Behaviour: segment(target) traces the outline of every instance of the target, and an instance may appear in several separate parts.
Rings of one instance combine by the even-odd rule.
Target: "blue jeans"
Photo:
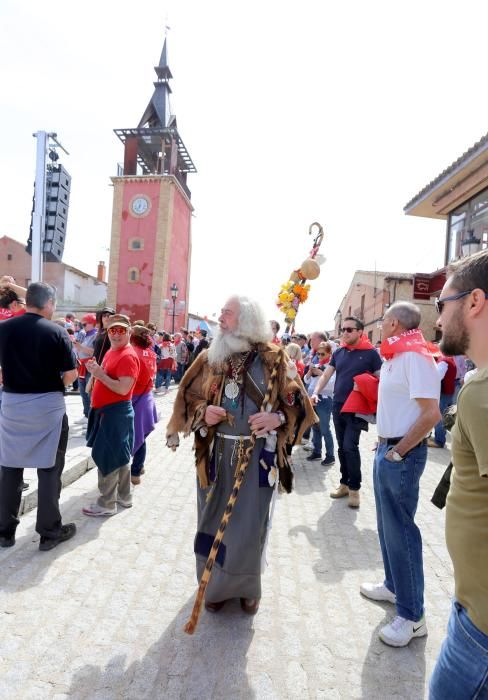
[[[444,447],[446,440],[446,431],[444,427],[442,418],[436,425],[434,431],[435,438],[435,442]],[[439,408],[442,415],[446,409],[454,403],[454,394],[440,394]]]
[[[162,386],[163,382],[163,370],[159,369],[158,369],[155,376],[155,388],[158,389]]]
[[[164,385],[165,389],[169,388],[172,376],[172,372],[171,368],[165,368],[158,371],[161,372],[161,377],[160,386]]]
[[[320,425],[314,424],[312,428],[313,432],[313,452],[321,455],[322,451],[322,438],[324,438],[326,454],[327,457],[334,457],[334,444],[332,434],[330,427],[330,420],[332,409],[332,398],[321,397],[315,407],[315,411],[320,419]]]
[[[90,407],[90,395],[86,391],[86,385],[89,380],[91,375],[87,372],[85,378],[78,378],[78,387],[82,400],[84,417],[88,418]]]
[[[155,381],[155,388],[158,389],[164,385],[165,389],[168,389],[171,381],[172,375],[171,368],[165,368],[157,370]]]
[[[368,424],[362,419],[357,417],[352,413],[341,413],[343,404],[338,402],[333,402],[332,411],[339,457],[341,476],[340,483],[346,485],[352,490],[359,490],[361,485],[361,461],[359,449],[359,445],[361,430]]]
[[[429,700],[488,700],[488,636],[476,627],[470,619],[464,607],[455,600],[448,625],[447,636],[444,641],[430,681],[430,687]]]
[[[183,376],[185,371],[186,365],[185,363],[179,363],[178,361],[177,366],[177,370],[175,376],[175,383],[179,383],[181,380]]]
[[[427,445],[418,446],[409,451],[401,462],[393,462],[385,459],[386,452],[392,447],[379,443],[374,462],[373,473],[378,533],[383,560],[385,575],[384,585],[396,595],[397,614],[411,621],[419,621],[424,613],[424,582],[421,533],[414,520],[418,502],[420,478],[424,470],[427,457]]]

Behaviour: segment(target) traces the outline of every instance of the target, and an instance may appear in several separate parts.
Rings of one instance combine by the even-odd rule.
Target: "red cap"
[[[84,315],[81,320],[84,323],[89,323],[93,325],[96,325],[96,315],[93,313],[89,313],[85,315]]]

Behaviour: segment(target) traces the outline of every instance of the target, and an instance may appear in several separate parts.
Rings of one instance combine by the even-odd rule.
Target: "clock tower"
[[[111,178],[114,187],[108,294],[108,304],[116,308],[117,312],[127,314],[133,321],[141,319],[155,323],[158,328],[171,332],[187,324],[191,247],[191,194],[187,184],[187,174],[197,171],[178,131],[176,119],[170,110],[171,80],[172,76],[167,60],[167,43],[165,39],[159,65],[155,68],[157,79],[154,83],[154,92],[137,127],[128,129],[116,129],[115,132],[124,145],[124,163],[116,176]],[[175,300],[175,285],[178,291]]]

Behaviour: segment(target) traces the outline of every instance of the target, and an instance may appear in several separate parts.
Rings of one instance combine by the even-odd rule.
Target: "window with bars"
[[[139,268],[135,267],[132,267],[128,269],[128,281],[132,283],[138,282],[140,277],[140,273]]]

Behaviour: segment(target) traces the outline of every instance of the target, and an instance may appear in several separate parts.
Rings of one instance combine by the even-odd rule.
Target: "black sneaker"
[[[335,463],[335,457],[331,456],[326,456],[324,460],[321,461],[321,465],[326,466],[334,465]]]
[[[306,456],[306,461],[313,461],[320,460],[321,458],[321,454],[319,453],[312,452],[307,458]]]
[[[69,523],[61,526],[61,531],[59,537],[55,538],[51,538],[41,537],[39,547],[39,551],[48,551],[54,548],[59,544],[70,539],[75,535],[76,531],[76,525],[73,523]]]
[[[14,546],[15,542],[15,535],[9,536],[11,537],[0,536],[0,547],[5,548]]]

